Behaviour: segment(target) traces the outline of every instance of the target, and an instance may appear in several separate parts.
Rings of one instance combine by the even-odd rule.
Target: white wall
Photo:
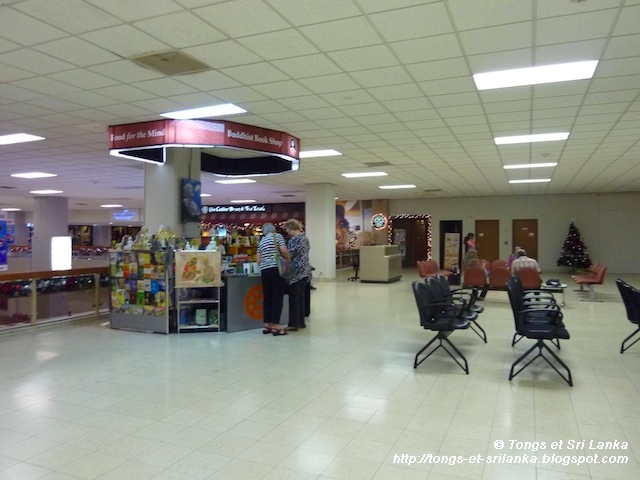
[[[435,258],[439,259],[439,221],[444,220],[463,220],[463,234],[475,231],[475,220],[500,220],[500,257],[506,259],[511,251],[512,219],[538,219],[539,241],[538,249],[541,268],[546,272],[558,271],[556,263],[568,233],[569,225],[573,221],[579,230],[592,262],[607,264],[608,273],[640,273],[640,251],[636,247],[640,238],[640,193],[613,194],[545,195],[489,197],[480,197],[389,200],[390,215],[409,214],[430,214],[432,218],[432,251]]]

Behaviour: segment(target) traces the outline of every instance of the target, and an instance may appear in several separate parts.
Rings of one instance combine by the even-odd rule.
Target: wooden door
[[[393,219],[393,231],[400,230],[404,230],[403,236],[406,242],[403,253],[402,267],[410,267],[414,267],[417,260],[424,260],[428,257],[427,232],[429,219],[414,219],[403,218],[399,219]]]
[[[522,248],[526,251],[528,257],[538,260],[538,219],[514,219],[512,229],[513,236],[512,247],[518,246]]]
[[[478,251],[478,257],[489,261],[490,262],[499,258],[499,220],[476,220],[475,225],[475,235],[476,247]]]

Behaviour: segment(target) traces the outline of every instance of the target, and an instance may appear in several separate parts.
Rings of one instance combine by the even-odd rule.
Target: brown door
[[[538,260],[538,219],[514,219],[512,231],[513,233],[513,238],[512,247],[518,246],[522,248],[526,251],[528,257]]]
[[[476,220],[475,225],[475,240],[479,258],[487,260],[490,262],[499,258],[499,220]]]
[[[428,223],[430,220],[426,218],[424,219],[393,219],[393,242],[396,243],[397,239],[396,233],[403,231],[401,237],[405,237],[405,248],[400,250],[403,254],[402,267],[411,267],[415,266],[417,260],[424,260],[428,257],[427,238]]]

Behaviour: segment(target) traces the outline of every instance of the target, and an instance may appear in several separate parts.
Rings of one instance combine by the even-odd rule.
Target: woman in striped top
[[[279,274],[276,257],[279,254],[288,260],[290,257],[284,237],[280,234],[276,232],[276,228],[272,223],[267,223],[262,226],[263,237],[260,241],[258,247],[257,260],[261,273],[261,278],[263,290],[263,319],[264,325],[263,334],[267,334],[271,333],[275,336],[288,334],[280,325],[280,319],[283,307],[283,299],[286,286],[285,281]]]

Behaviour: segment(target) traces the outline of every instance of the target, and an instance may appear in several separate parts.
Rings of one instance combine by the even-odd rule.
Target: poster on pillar
[[[7,222],[6,218],[0,218],[0,271],[8,271],[8,241]]]
[[[200,222],[201,214],[201,182],[197,180],[187,179],[183,179],[182,182],[181,218],[183,223],[192,222]]]

